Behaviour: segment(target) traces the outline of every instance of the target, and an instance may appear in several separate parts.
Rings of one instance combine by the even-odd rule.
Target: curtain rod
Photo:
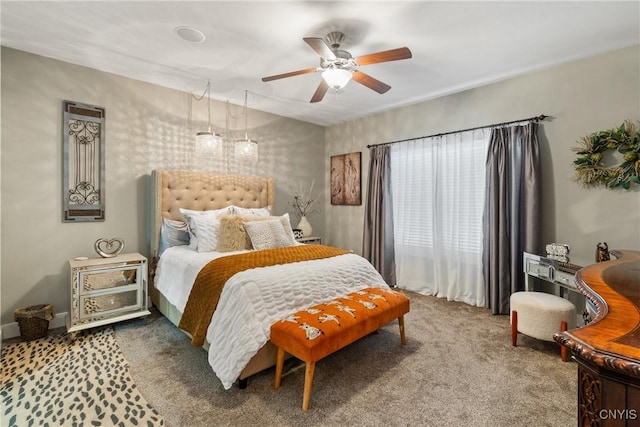
[[[451,134],[464,132],[487,128],[499,127],[521,122],[530,121],[535,121],[535,122],[543,120],[549,117],[549,116],[543,114],[541,115],[523,119],[482,126],[479,126],[462,130],[453,131],[436,134],[425,136],[410,138],[394,141],[375,144],[371,144],[367,145],[367,149],[375,146],[388,145],[412,140],[429,138],[442,136]]]

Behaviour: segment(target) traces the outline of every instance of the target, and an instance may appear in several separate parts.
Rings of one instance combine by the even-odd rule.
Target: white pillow
[[[286,232],[279,217],[274,219],[259,221],[249,221],[244,224],[246,230],[251,240],[253,248],[257,250],[266,249],[289,246],[293,245]]]
[[[293,231],[290,221],[289,213],[285,213],[285,214],[279,217],[283,226],[285,232],[290,240],[291,244],[296,244],[296,240]]]
[[[234,214],[238,215],[247,216],[271,216],[271,208],[270,206],[259,208],[245,208],[236,206],[232,206]]]
[[[180,208],[180,211],[189,227],[190,240],[189,249],[195,250],[199,252],[208,252],[216,250],[220,224],[220,217],[224,215],[229,215],[232,211],[232,207],[227,207],[222,209],[203,211],[197,211]]]

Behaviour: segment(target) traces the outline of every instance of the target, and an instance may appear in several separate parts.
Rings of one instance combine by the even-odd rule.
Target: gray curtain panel
[[[533,122],[523,125],[492,129],[486,165],[486,191],[483,221],[484,244],[483,251],[483,268],[486,296],[486,304],[493,314],[509,314],[509,296],[516,291],[524,290],[523,251],[538,253],[541,245],[541,176],[537,130],[538,124]]]
[[[370,155],[367,193],[366,197],[363,239],[363,256],[368,259],[390,286],[396,287],[395,260],[391,184],[390,145],[370,147]]]

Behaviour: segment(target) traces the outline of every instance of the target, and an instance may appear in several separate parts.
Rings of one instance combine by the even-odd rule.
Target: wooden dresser
[[[640,426],[640,251],[612,251],[618,259],[594,264],[579,270],[576,276],[577,286],[595,308],[596,314],[592,322],[583,327],[555,334],[554,339],[559,343],[567,347],[578,364],[578,426]]]

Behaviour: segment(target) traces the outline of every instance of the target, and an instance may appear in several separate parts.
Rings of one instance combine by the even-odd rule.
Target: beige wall
[[[635,185],[631,190],[585,189],[571,180],[575,155],[570,149],[580,137],[596,131],[619,126],[625,118],[640,121],[640,45],[559,66],[490,85],[326,128],[327,149],[326,168],[329,156],[354,151],[363,151],[363,192],[366,192],[368,156],[366,145],[428,135],[545,114],[553,117],[543,123],[539,132],[544,176],[543,188],[544,198],[542,237],[544,243],[561,242],[571,245],[572,262],[592,262],[596,243],[606,241],[611,248],[640,250],[640,185]],[[332,206],[326,201],[326,240],[331,244],[361,252],[364,207]]]
[[[194,103],[194,119],[199,125],[189,130],[188,114],[190,102],[189,94],[2,47],[1,194],[1,240],[0,325],[13,322],[13,311],[18,307],[51,302],[56,312],[68,312],[69,279],[67,259],[78,256],[97,256],[92,246],[99,237],[123,237],[126,251],[148,254],[149,236],[147,228],[149,178],[150,170],[164,168],[239,173],[276,177],[276,213],[293,212],[287,203],[299,183],[316,181],[316,188],[322,189],[324,172],[324,128],[314,125],[252,110],[249,115],[249,136],[259,141],[260,163],[254,168],[247,168],[217,160],[209,161],[196,159],[192,150],[195,132],[206,128],[206,102]],[[69,100],[105,107],[106,114],[106,221],[94,223],[62,223],[62,100]],[[215,101],[212,105],[212,123],[218,132],[225,132],[225,103]],[[240,138],[244,132],[244,120],[231,123],[232,138]],[[319,236],[324,234],[324,222],[319,215],[310,219]],[[293,216],[294,226],[298,218]]]

